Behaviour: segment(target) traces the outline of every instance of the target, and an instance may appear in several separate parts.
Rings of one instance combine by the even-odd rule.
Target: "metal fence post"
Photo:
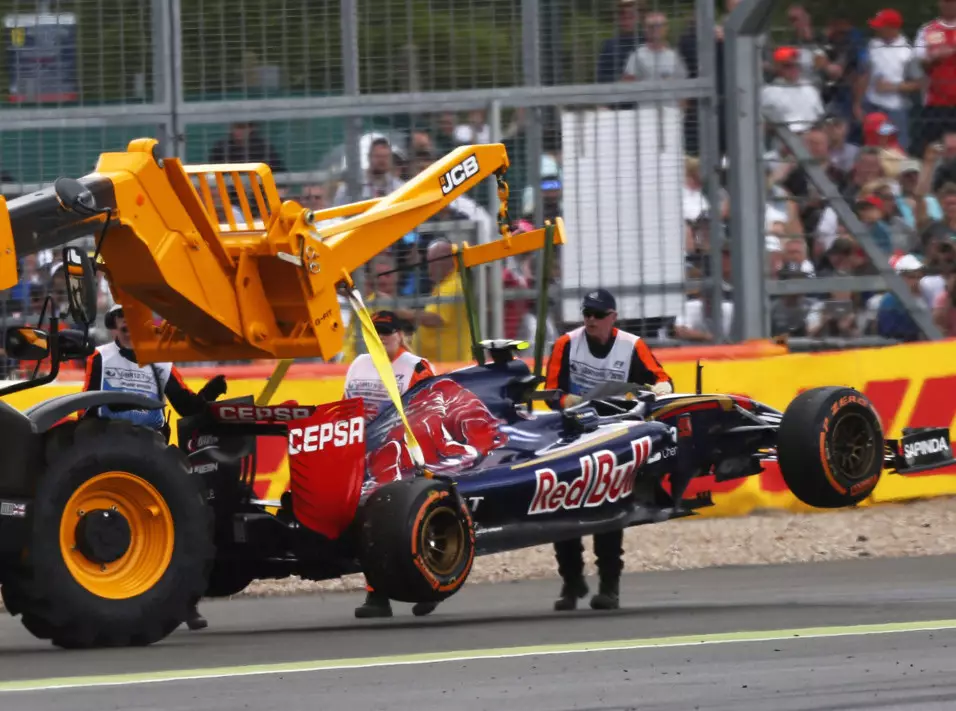
[[[490,300],[490,319],[488,335],[492,338],[497,339],[504,338],[503,264],[497,260],[489,264],[489,269],[486,275],[489,280],[489,287],[487,293]],[[489,111],[489,121],[490,139],[492,143],[500,142],[502,138],[501,101],[491,101]],[[489,183],[491,194],[490,206],[497,225],[497,217],[500,206],[497,191],[497,181],[493,178],[489,178]],[[482,304],[483,311],[487,313],[487,304]],[[491,239],[498,239],[495,235]]]
[[[721,216],[721,188],[719,175],[721,156],[719,141],[719,109],[718,80],[716,68],[716,40],[715,35],[716,17],[714,0],[698,0],[696,7],[698,54],[698,77],[710,80],[712,87],[709,95],[698,100],[701,172],[704,183],[703,188],[710,206],[709,214],[711,293],[710,315],[715,342],[726,342],[732,334],[724,333],[723,318],[723,264],[722,251],[725,243],[723,223]]]
[[[540,13],[539,0],[522,0],[522,55],[524,84],[529,87],[541,87],[540,32]],[[543,152],[542,107],[533,107],[530,112],[532,116],[527,125],[527,148],[526,153],[528,182],[532,186],[534,198],[534,226],[542,226],[544,216],[541,188],[541,157]]]
[[[725,108],[730,160],[730,236],[733,242],[732,254],[734,298],[734,334],[737,340],[759,339],[767,337],[769,330],[765,277],[766,250],[765,239],[765,181],[763,173],[762,123],[760,111],[760,94],[762,83],[761,58],[757,40],[768,25],[775,0],[743,0],[730,15],[725,26],[725,70],[728,95]]]
[[[344,92],[347,96],[359,97],[360,92],[360,61],[359,50],[357,0],[341,0],[342,61]],[[361,193],[363,182],[360,146],[363,129],[363,122],[360,114],[354,114],[346,120],[346,178],[350,200],[354,202],[362,199]],[[365,270],[359,269],[353,276],[356,288],[365,296]]]
[[[182,99],[181,6],[180,0],[152,0],[151,7],[152,41],[152,79],[153,91],[152,102],[165,114],[165,120],[161,125],[165,130],[158,138],[162,155],[181,156],[179,130],[177,116],[177,105]]]

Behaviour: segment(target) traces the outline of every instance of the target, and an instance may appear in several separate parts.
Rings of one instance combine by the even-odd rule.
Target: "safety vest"
[[[97,348],[101,358],[101,381],[99,385],[101,391],[115,391],[132,393],[165,402],[165,389],[171,375],[171,363],[163,363],[141,366],[129,360],[122,355],[115,342]],[[107,406],[103,406],[98,409],[98,416],[105,418],[128,420],[137,425],[159,430],[165,425],[165,408],[153,410],[112,410]]]
[[[587,344],[585,328],[582,326],[569,333],[568,365],[569,369],[570,393],[576,395],[582,395],[606,382],[627,382],[632,359],[635,355],[638,336],[617,329],[614,343],[608,355],[604,358],[597,358],[591,354]]]
[[[370,421],[376,417],[382,406],[389,401],[389,396],[369,354],[362,354],[355,359],[347,371],[344,394],[346,399],[358,397],[364,399],[366,420]],[[409,388],[414,378],[417,366],[424,359],[406,350],[391,362],[400,394],[404,394]]]

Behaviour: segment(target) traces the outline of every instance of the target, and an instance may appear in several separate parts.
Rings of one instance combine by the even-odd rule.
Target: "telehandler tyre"
[[[214,556],[211,517],[196,479],[189,474],[185,456],[156,432],[116,420],[87,419],[57,427],[47,437],[45,470],[39,478],[32,517],[30,540],[21,562],[6,578],[2,594],[7,607],[33,635],[65,648],[149,645],[163,639],[186,620],[190,607],[203,595]]]

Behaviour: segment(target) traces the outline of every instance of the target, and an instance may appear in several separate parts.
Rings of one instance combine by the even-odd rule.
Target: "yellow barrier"
[[[873,402],[882,419],[888,437],[898,437],[904,427],[931,426],[953,426],[956,413],[956,340],[933,344],[921,344],[821,354],[798,354],[739,361],[723,360],[704,364],[703,391],[745,395],[782,409],[803,390],[821,385],[844,385],[854,387],[866,394]],[[744,515],[758,509],[812,510],[796,500],[783,483],[777,468],[771,463],[762,475],[718,484],[708,477],[696,481],[688,495],[704,490],[712,491],[715,506],[700,513],[705,516]],[[915,476],[885,476],[866,504],[956,494],[956,468]],[[274,500],[286,489],[288,472],[283,442],[275,438],[261,439],[257,494]],[[273,399],[274,403],[292,399],[305,404],[319,404],[340,398],[344,379],[338,377],[319,380],[287,380],[281,384]],[[44,398],[79,390],[80,383],[62,383],[12,395],[5,401],[21,410]],[[696,373],[692,362],[677,362],[668,367],[678,392],[693,392]],[[228,397],[257,394],[262,389],[262,380],[230,380]],[[198,390],[205,381],[188,378],[188,369],[184,373],[190,386]]]

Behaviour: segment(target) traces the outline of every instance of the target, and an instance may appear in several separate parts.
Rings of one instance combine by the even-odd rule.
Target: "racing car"
[[[660,397],[634,384],[603,385],[571,409],[553,410],[536,405],[553,398],[518,354],[518,342],[484,341],[490,360],[421,382],[403,396],[401,404],[424,459],[424,468],[416,464],[399,411],[389,403],[366,425],[360,399],[312,407],[293,402],[259,408],[249,398],[218,402],[203,417],[180,420],[179,434],[194,473],[202,477],[216,520],[216,557],[207,597],[236,594],[254,579],[297,575],[314,581],[362,572],[374,588],[402,602],[439,602],[462,589],[476,556],[545,544],[572,537],[688,516],[711,503],[707,496],[684,497],[692,479],[713,473],[718,482],[758,474],[766,461],[775,459],[789,488],[807,505],[822,508],[850,507],[869,496],[886,470],[906,474],[955,464],[946,427],[906,431],[901,440],[885,440],[877,412],[863,394],[848,387],[819,387],[801,393],[783,412],[746,397],[720,394],[674,394]],[[290,489],[278,503],[254,499],[256,439],[265,435],[288,438]]]

